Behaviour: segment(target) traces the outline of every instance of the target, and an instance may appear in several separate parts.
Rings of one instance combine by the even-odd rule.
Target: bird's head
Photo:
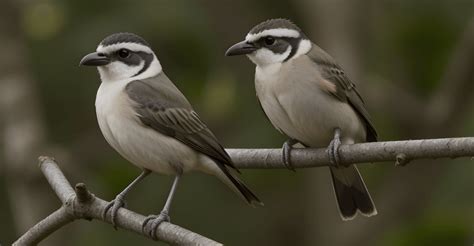
[[[270,19],[259,24],[252,28],[246,37],[244,41],[238,43],[229,48],[226,53],[227,56],[242,55],[247,55],[251,61],[255,63],[258,66],[264,66],[278,63],[282,63],[306,53],[311,49],[311,43],[301,29],[290,21],[286,19]]]
[[[138,35],[130,33],[117,33],[109,36],[102,40],[95,52],[89,54],[82,58],[79,65],[92,66],[97,66],[100,74],[102,82],[115,81],[132,78],[136,79],[140,79],[152,77],[160,73],[162,70],[160,63],[148,43]]]

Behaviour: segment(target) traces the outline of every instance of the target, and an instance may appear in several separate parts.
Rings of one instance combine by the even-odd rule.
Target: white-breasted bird
[[[252,28],[243,41],[232,46],[226,52],[226,56],[245,55],[256,65],[255,82],[256,93],[263,110],[273,126],[290,138],[283,144],[283,163],[291,170],[290,149],[296,142],[308,147],[324,147],[329,145],[328,150],[329,158],[334,165],[330,167],[336,199],[342,219],[347,220],[354,218],[358,210],[365,216],[374,216],[377,212],[371,197],[357,168],[353,165],[340,165],[338,151],[340,144],[377,141],[377,134],[361,97],[354,85],[334,59],[319,47],[309,40],[302,30],[290,21],[285,19],[272,19],[263,22]]]
[[[116,216],[118,209],[124,205],[124,197],[131,188],[151,172],[176,176],[164,207],[158,216],[149,216],[141,228],[155,238],[155,230],[162,221],[169,221],[169,209],[179,179],[182,173],[193,170],[197,170],[218,177],[249,204],[262,204],[258,198],[239,180],[234,172],[238,171],[234,166],[229,156],[206,125],[202,122],[186,98],[164,73],[160,63],[150,46],[143,38],[131,33],[116,33],[105,38],[98,46],[96,52],[87,55],[80,61],[80,65],[97,66],[102,82],[97,93],[95,105],[99,126],[107,142],[126,159],[143,170],[141,174],[111,201],[103,214],[104,220],[111,209],[111,222],[116,226]]]

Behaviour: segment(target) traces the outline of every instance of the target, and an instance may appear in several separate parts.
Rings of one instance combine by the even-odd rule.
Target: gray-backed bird
[[[112,223],[116,226],[116,216],[118,209],[124,205],[124,198],[128,191],[151,172],[176,176],[164,207],[158,216],[149,216],[143,225],[142,230],[156,239],[155,234],[156,229],[161,222],[169,220],[169,208],[179,179],[184,172],[196,170],[216,176],[250,204],[262,204],[258,198],[237,177],[233,172],[237,171],[231,159],[214,135],[199,117],[183,94],[179,90],[162,71],[162,66],[148,43],[143,38],[131,33],[117,33],[107,37],[100,43],[95,52],[87,55],[80,61],[80,65],[97,66],[102,82],[98,90],[95,103],[98,123],[103,134],[108,143],[127,160],[142,169],[142,173],[111,201],[103,213],[104,220],[110,209]]]
[[[263,22],[252,28],[243,41],[232,46],[226,52],[226,56],[245,55],[256,65],[255,82],[256,93],[263,110],[273,126],[290,138],[283,145],[283,163],[291,170],[290,151],[293,144],[300,143],[307,147],[324,147],[329,145],[328,150],[329,158],[333,164],[330,168],[335,193],[340,213],[343,220],[348,220],[354,218],[358,210],[367,217],[378,213],[357,168],[353,165],[340,165],[338,151],[340,144],[349,144],[377,140],[377,134],[361,97],[354,85],[334,59],[319,47],[309,40],[299,27],[285,19],[272,19]]]

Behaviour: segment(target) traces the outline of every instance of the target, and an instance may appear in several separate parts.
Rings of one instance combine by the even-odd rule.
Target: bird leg
[[[294,144],[298,143],[298,141],[290,138],[291,139],[286,140],[283,145],[282,148],[282,161],[286,168],[290,170],[295,171],[295,168],[292,166],[291,161],[291,151]]]
[[[340,163],[339,148],[341,144],[341,129],[339,128],[335,128],[334,131],[334,137],[331,141],[328,147],[327,151],[329,159],[332,165],[337,166],[335,167],[340,167]]]
[[[164,207],[158,216],[156,215],[152,215],[148,216],[142,224],[142,231],[143,233],[147,233],[155,240],[157,240],[156,234],[156,230],[159,225],[164,221],[169,222],[170,220],[169,212],[172,200],[176,190],[177,185],[181,175],[177,174],[174,180],[169,194]]]
[[[144,169],[140,175],[134,180],[121,192],[115,197],[115,199],[108,203],[104,210],[103,209],[102,216],[103,220],[105,220],[107,215],[108,211],[111,210],[111,222],[115,229],[117,229],[116,220],[118,210],[125,205],[125,203],[124,198],[129,191],[140,181],[145,178],[145,177],[151,173],[151,171]]]

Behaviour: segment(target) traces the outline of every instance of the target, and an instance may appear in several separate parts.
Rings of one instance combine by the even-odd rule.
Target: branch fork
[[[52,157],[39,157],[40,168],[51,186],[63,204],[60,208],[31,228],[16,241],[12,245],[33,245],[37,244],[52,233],[67,224],[78,219],[95,220],[103,220],[101,215],[107,204],[107,202],[93,195],[87,188],[85,184],[81,183],[76,184],[74,190]],[[157,229],[155,233],[159,240],[175,245],[189,245],[193,244],[204,245],[222,245],[222,244],[176,225],[164,221]],[[122,208],[118,211],[117,218],[117,227],[126,230],[132,231],[147,237],[151,237],[147,234],[142,233],[141,226],[146,217],[124,208]],[[109,216],[104,222],[111,223]]]
[[[95,220],[102,220],[102,213],[108,203],[92,194],[83,183],[76,184],[74,190],[52,157],[39,157],[39,165],[41,170],[63,205],[57,210],[31,228],[12,245],[35,245],[63,226],[77,219]],[[463,138],[451,138],[364,143],[349,145],[341,145],[339,149],[340,160],[341,164],[352,164],[388,161],[395,162],[397,166],[403,166],[412,160],[427,158],[433,159],[440,158],[447,158],[470,157],[470,161],[474,156],[474,137],[467,137]],[[269,169],[286,168],[282,161],[282,149],[226,149],[237,168]],[[176,225],[166,222],[162,222],[155,232],[158,239],[173,245],[223,245],[217,242]],[[326,166],[331,165],[326,149],[292,149],[291,154],[293,168],[304,168]],[[142,232],[142,225],[147,217],[124,208],[119,208],[117,215],[117,227],[151,238],[151,236]],[[111,223],[110,218],[106,218],[105,222]]]

